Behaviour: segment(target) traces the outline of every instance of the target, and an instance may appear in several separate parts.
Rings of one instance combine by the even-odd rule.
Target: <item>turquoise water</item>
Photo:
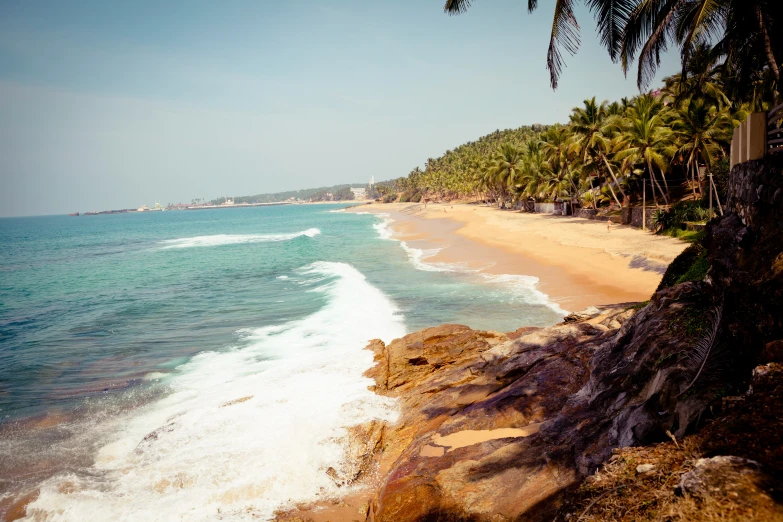
[[[426,265],[426,253],[390,239],[382,217],[335,212],[332,206],[269,207],[93,216],[0,219],[0,468],[0,497],[35,487],[42,491],[33,506],[59,520],[106,520],[128,512],[127,520],[211,519],[219,511],[230,519],[268,518],[275,509],[329,493],[334,487],[322,470],[339,465],[342,445],[336,441],[347,426],[375,418],[394,419],[395,405],[368,393],[362,372],[372,364],[372,356],[361,348],[374,336],[389,341],[407,332],[447,322],[463,323],[476,328],[510,331],[524,325],[551,325],[562,316],[528,280],[488,279],[448,266]],[[302,462],[279,461],[281,455],[307,447]],[[178,488],[173,478],[194,469],[201,470]],[[77,493],[62,495],[63,481],[76,484]],[[241,475],[214,472],[214,468],[247,469]],[[37,422],[47,414],[63,419],[52,425]],[[243,397],[252,397],[229,407],[224,404]]]

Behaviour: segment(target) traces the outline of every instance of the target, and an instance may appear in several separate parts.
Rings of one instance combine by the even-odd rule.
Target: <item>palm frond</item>
[[[618,52],[623,69],[626,74],[640,49],[637,80],[637,84],[640,89],[647,85],[660,64],[660,55],[667,50],[668,40],[671,36],[675,15],[682,6],[686,4],[688,0],[643,0],[630,12],[622,37]]]
[[[683,67],[682,76],[686,77],[686,70],[690,56],[699,46],[714,37],[720,36],[725,26],[724,13],[725,15],[724,3],[720,0],[700,0],[689,5],[687,9],[678,10],[675,28],[675,33],[681,47],[682,63]]]
[[[606,47],[612,60],[616,60],[620,50],[622,41],[623,31],[632,11],[637,3],[635,0],[587,0],[588,6],[595,16],[601,43]]]
[[[456,15],[464,13],[469,8],[471,4],[471,0],[446,0],[444,7],[444,11],[450,15]]]
[[[569,54],[574,55],[580,46],[579,26],[573,12],[573,0],[556,0],[555,10],[554,15],[549,46],[547,56],[547,68],[550,73],[550,82],[553,89],[557,88],[558,81],[564,64],[561,52],[561,48],[565,49]]]
[[[722,344],[720,339],[723,308],[722,302],[711,311],[712,321],[704,336],[698,341],[692,350],[688,353],[684,362],[687,373],[692,377],[689,383],[686,387],[677,397],[681,396],[691,389],[700,377],[705,376],[713,372],[720,364],[720,353],[724,345]]]

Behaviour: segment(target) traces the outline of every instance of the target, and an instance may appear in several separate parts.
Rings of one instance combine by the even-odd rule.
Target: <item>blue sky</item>
[[[131,207],[229,195],[252,194],[401,176],[457,145],[498,129],[566,120],[570,109],[586,98],[615,99],[637,93],[634,78],[626,78],[598,44],[591,15],[582,8],[576,13],[582,28],[582,47],[576,57],[569,57],[558,91],[551,91],[545,61],[552,10],[551,2],[541,2],[538,11],[529,15],[522,0],[476,0],[468,13],[450,18],[442,12],[443,0],[402,0],[395,2],[298,0],[294,2],[244,1],[70,1],[6,0],[0,3],[0,215],[34,215]],[[678,65],[671,53],[664,58],[663,73],[670,74]]]

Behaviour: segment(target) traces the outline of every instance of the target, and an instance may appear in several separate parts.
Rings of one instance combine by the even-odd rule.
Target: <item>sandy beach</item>
[[[594,305],[647,300],[656,288],[667,265],[689,245],[671,237],[659,236],[630,227],[576,218],[498,210],[492,207],[470,204],[419,204],[404,203],[377,204],[349,208],[348,212],[386,213],[394,220],[391,226],[395,237],[416,248],[439,248],[438,254],[426,259],[427,263],[445,263],[462,265],[467,269],[495,275],[506,274],[536,276],[539,280],[537,288],[566,310],[575,311]]]

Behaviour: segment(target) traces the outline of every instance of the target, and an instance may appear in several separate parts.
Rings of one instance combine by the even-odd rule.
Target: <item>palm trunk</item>
[[[697,198],[696,190],[696,186],[698,177],[698,163],[693,161],[693,157],[691,157],[691,161],[689,163],[689,170],[691,171],[692,185],[692,189],[694,200]]]
[[[665,205],[669,206],[669,201],[666,194],[661,187],[654,175],[654,172],[652,164],[649,160],[648,162],[648,168],[650,173],[651,179],[658,188],[660,192],[664,199]],[[666,182],[664,175],[664,182]],[[668,185],[667,187],[667,193],[668,191]],[[657,200],[656,203],[657,206]],[[654,188],[653,191],[654,193]]]
[[[665,174],[662,169],[661,174],[664,184],[666,191],[665,195],[664,196],[665,204],[669,206],[669,200],[671,199],[670,190],[668,186],[668,183]]]
[[[611,175],[618,187],[618,188],[626,201],[627,197],[627,196],[622,188],[609,163],[607,159],[604,154],[600,154],[609,171]]]
[[[592,176],[587,175],[590,181],[591,190],[591,194],[593,195],[592,205],[594,210],[597,210],[596,201],[596,196],[593,184]]]
[[[655,190],[655,182],[653,173],[651,168],[648,165],[648,171],[650,176],[651,182],[651,187],[653,194],[653,199],[657,210],[661,207],[659,206],[657,198],[657,194]]]
[[[612,187],[612,185],[610,181],[607,185],[613,197],[618,204],[619,207],[622,208],[622,205],[616,195]]]
[[[772,48],[771,42],[764,21],[760,6],[757,4],[755,9],[757,18],[759,23],[759,30],[763,39],[766,56],[771,70],[777,82],[780,83],[780,75],[779,70]]]

